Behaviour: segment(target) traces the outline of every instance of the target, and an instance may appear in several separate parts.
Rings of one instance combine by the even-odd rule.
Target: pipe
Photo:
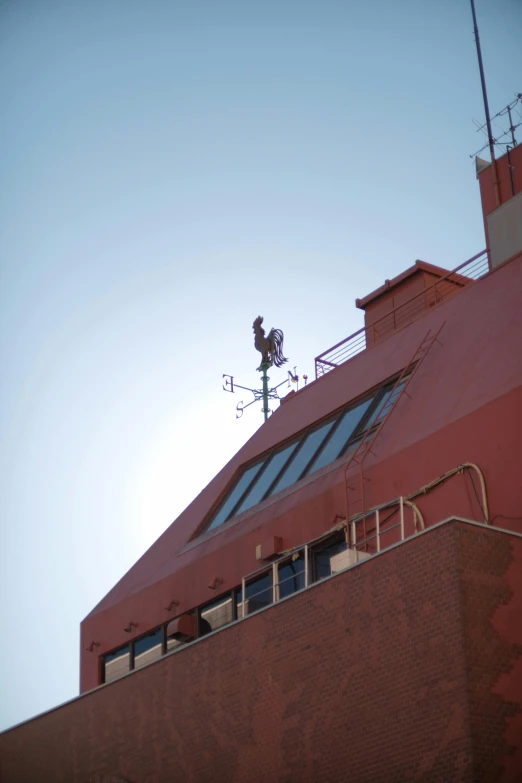
[[[420,510],[417,505],[413,503],[406,498],[404,498],[403,502],[405,506],[411,507],[414,516],[415,532],[417,532],[417,519],[420,523],[421,530],[425,530],[425,522],[422,514]]]
[[[405,498],[410,500],[422,494],[426,494],[434,488],[455,474],[460,473],[465,469],[474,469],[478,475],[481,486],[483,503],[482,510],[484,514],[486,524],[489,524],[489,513],[487,497],[486,485],[484,476],[480,468],[474,463],[467,462],[459,465],[455,468],[442,474],[438,477],[409,495]]]

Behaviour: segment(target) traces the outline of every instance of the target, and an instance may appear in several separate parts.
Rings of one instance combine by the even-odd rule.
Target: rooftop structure
[[[522,490],[520,479],[522,422],[522,233],[522,147],[497,161],[501,205],[494,203],[491,166],[478,173],[488,248],[451,271],[420,261],[355,304],[365,313],[365,327],[316,357],[316,380],[288,396],[270,418],[83,621],[81,628],[81,696],[0,736],[5,783],[60,781],[97,782],[229,781],[261,783],[268,781],[478,781],[514,783],[522,778]]]

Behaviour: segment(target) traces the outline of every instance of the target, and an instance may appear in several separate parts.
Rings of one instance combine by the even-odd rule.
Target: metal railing
[[[448,299],[473,282],[487,274],[489,270],[487,250],[483,250],[457,267],[430,286],[367,327],[363,327],[315,358],[316,379],[335,368],[367,348],[382,340],[391,333],[400,329],[415,320],[428,310]]]
[[[330,559],[339,562],[339,556],[344,557],[342,562],[332,573],[339,572],[414,536],[427,528],[422,512],[414,499],[424,496],[454,476],[470,470],[478,476],[480,492],[476,495],[484,518],[482,524],[489,525],[489,514],[485,478],[480,468],[474,463],[466,462],[451,469],[407,496],[401,496],[360,513],[347,520],[343,518],[331,529],[317,538],[287,551],[270,564],[265,565],[245,576],[238,592],[237,614],[238,620],[321,580],[314,572],[313,557],[334,537],[344,532],[345,548]],[[282,567],[295,562],[301,563],[300,568],[290,575],[281,577]],[[258,591],[249,589],[264,580]]]
[[[334,528],[320,537],[286,552],[276,560],[255,570],[244,577],[238,594],[237,617],[241,619],[249,615],[321,580],[315,576],[312,562],[314,553],[321,553],[321,544],[328,546],[329,539],[344,531],[346,547],[335,555],[337,559],[343,555],[343,563],[330,573],[337,573],[381,551],[390,545],[406,539],[425,529],[425,524],[422,514],[417,506],[406,498],[400,497],[368,511],[352,519],[348,523],[344,519]],[[281,577],[282,567],[298,562],[303,565],[293,575]],[[412,512],[411,521],[405,519],[405,512],[408,508]],[[387,510],[391,512],[383,519],[382,514]],[[398,514],[398,522],[389,523]],[[391,531],[399,530],[398,536]],[[386,536],[386,544],[381,543]]]

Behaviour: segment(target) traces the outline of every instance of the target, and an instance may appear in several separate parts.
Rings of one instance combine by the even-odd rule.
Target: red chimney
[[[426,310],[450,297],[471,281],[467,278],[445,269],[417,259],[413,266],[391,280],[386,280],[383,285],[362,299],[356,299],[355,305],[365,311],[366,341],[367,348],[417,319]]]

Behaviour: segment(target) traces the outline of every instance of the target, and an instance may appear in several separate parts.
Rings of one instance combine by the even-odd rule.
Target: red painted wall
[[[108,685],[0,735],[1,783],[81,783],[103,773],[137,783],[203,782],[224,783],[336,783],[350,779],[359,783],[424,781],[514,783],[522,778],[522,734],[518,729],[522,718],[520,612],[522,597],[522,540],[511,533],[452,521],[435,528],[357,566]]]
[[[493,180],[493,170],[491,164],[478,174],[482,207],[483,213],[485,217],[497,208],[494,197]],[[507,153],[496,161],[499,184],[500,195],[502,205],[513,196],[509,174],[508,161]],[[522,145],[519,145],[510,151],[512,169],[515,193],[515,195],[522,191]]]
[[[378,339],[382,333],[387,338],[391,332],[401,328],[415,320],[421,308],[426,309],[435,302],[435,293],[431,290],[425,298],[420,296],[438,281],[447,276],[451,271],[433,267],[439,270],[438,274],[428,271],[427,267],[431,266],[418,261],[419,268],[407,277],[399,274],[396,285],[391,281],[391,287],[371,299],[367,304],[362,304],[368,297],[361,301],[356,299],[356,305],[365,311],[365,325],[368,329],[373,325],[375,329],[366,334],[367,344],[373,344],[373,338]],[[446,281],[437,292],[437,302],[444,298],[449,298],[455,292],[459,292],[468,280],[460,275],[456,274]]]
[[[486,474],[491,518],[499,526],[522,530],[522,490],[519,478],[522,425],[522,364],[520,360],[522,260],[504,265],[396,334],[361,354],[293,396],[267,422],[81,624],[81,691],[95,687],[99,681],[99,655],[129,641],[123,629],[130,619],[138,623],[137,636],[175,616],[217,597],[207,586],[216,575],[224,579],[220,590],[224,592],[239,584],[242,577],[258,567],[254,548],[272,535],[282,537],[284,548],[300,544],[328,530],[336,515],[346,515],[342,460],[248,511],[209,534],[189,543],[213,505],[217,503],[241,465],[394,375],[407,365],[428,329],[436,330],[444,323],[440,337],[408,388],[409,399],[404,396],[380,435],[366,469],[368,506],[411,492],[462,462],[476,462]],[[430,524],[455,514],[480,520],[480,510],[468,478],[460,475],[418,502]],[[180,603],[171,614],[164,610],[174,597]],[[93,639],[101,643],[94,653],[85,652]]]
[[[515,195],[522,192],[522,145],[517,145],[510,153],[514,190],[514,194],[509,173],[508,158],[507,153],[496,161],[500,200],[502,205]],[[484,221],[484,226],[487,245],[489,246],[487,216],[500,206],[496,204],[493,183],[493,167],[490,165],[479,173],[478,176]]]

